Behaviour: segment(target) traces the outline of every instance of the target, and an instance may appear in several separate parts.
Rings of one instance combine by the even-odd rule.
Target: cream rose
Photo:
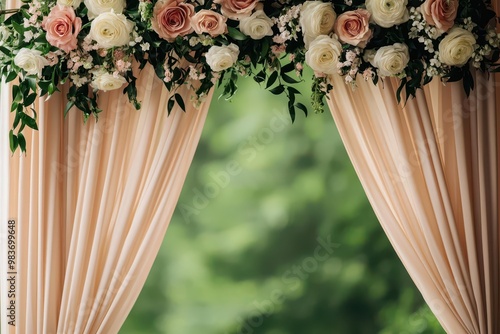
[[[454,20],[456,19],[459,5],[458,0],[426,0],[424,4],[421,6],[421,10],[426,21],[431,25],[435,26],[441,31],[445,32],[452,28],[454,24]]]
[[[238,58],[239,53],[239,49],[237,45],[232,43],[227,46],[212,46],[209,50],[205,55],[207,63],[213,71],[218,72],[222,71],[231,67],[234,65]]]
[[[409,20],[409,13],[407,8],[408,0],[366,0],[366,8],[371,14],[371,18],[373,22],[382,27],[388,28],[397,25],[401,24]]]
[[[194,14],[194,6],[183,2],[183,0],[161,0],[154,5],[152,26],[154,30],[160,37],[169,41],[174,41],[179,36],[184,36],[190,33],[194,30],[191,24],[191,18]]]
[[[83,0],[57,0],[57,4],[67,6],[73,7],[75,9],[79,7],[82,1]]]
[[[261,10],[256,10],[251,16],[241,19],[239,26],[241,32],[255,40],[263,39],[266,36],[272,36],[273,34],[272,27],[274,22]]]
[[[308,48],[310,43],[320,35],[327,35],[333,31],[334,25],[337,15],[330,2],[314,1],[306,1],[303,5],[301,10],[299,22],[301,27],[304,38],[305,47]]]
[[[87,15],[89,19],[93,19],[103,13],[114,11],[115,13],[119,13],[121,14],[126,6],[125,0],[84,0],[85,6],[87,7],[88,11]],[[72,1],[70,0],[62,0],[65,1]]]
[[[385,46],[378,49],[371,60],[372,65],[377,68],[378,68],[380,76],[395,76],[400,73],[404,71],[410,59],[409,50],[407,44],[397,43],[390,46]]]
[[[197,34],[207,33],[214,37],[221,35],[227,32],[227,23],[226,25],[227,18],[216,12],[209,10],[202,9],[193,16],[191,18],[191,25],[194,30]]]
[[[93,87],[104,92],[118,89],[124,85],[127,81],[123,76],[110,74],[110,73],[105,72],[103,73],[98,73],[94,78],[91,84]]]
[[[43,57],[41,52],[37,50],[33,50],[25,48],[22,48],[17,54],[14,58],[15,65],[19,67],[25,71],[29,75],[36,75],[41,78],[43,68],[49,64],[48,60],[44,57]]]
[[[337,65],[339,61],[339,58],[342,52],[342,44],[336,39],[325,35],[321,35],[311,42],[305,56],[305,61],[314,71],[326,74],[332,74],[337,73],[338,70]]]
[[[242,18],[249,16],[256,7],[260,0],[214,0],[214,3],[221,5],[221,11],[223,15],[231,19],[235,20],[239,20]]]
[[[101,14],[91,22],[91,28],[89,33],[89,37],[96,41],[101,48],[109,48],[122,46],[128,44],[130,41],[130,35],[134,27],[134,23],[130,21],[122,14],[117,14],[112,11]]]
[[[334,31],[342,42],[359,47],[364,48],[369,40],[372,36],[372,32],[369,26],[370,14],[367,10],[361,9],[357,9],[359,10],[345,12],[338,17],[334,27]]]
[[[451,29],[440,43],[439,46],[439,60],[446,65],[455,66],[463,66],[469,61],[474,51],[474,45],[476,44],[476,40],[472,33],[467,30],[456,27]]]
[[[68,53],[77,48],[77,38],[82,26],[81,18],[77,17],[73,8],[68,6],[56,5],[51,10],[48,16],[43,19],[42,26],[46,33],[46,40],[52,45]]]

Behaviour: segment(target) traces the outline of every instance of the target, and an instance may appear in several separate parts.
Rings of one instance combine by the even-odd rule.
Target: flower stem
[[[10,9],[6,10],[0,10],[0,15],[10,14],[14,14],[20,11],[18,10],[20,9]]]

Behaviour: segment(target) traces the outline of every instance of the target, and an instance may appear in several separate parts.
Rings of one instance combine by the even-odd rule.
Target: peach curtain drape
[[[101,94],[100,105],[103,110],[97,123],[91,118],[85,125],[80,112],[72,109],[64,119],[65,94],[57,94],[47,101],[39,101],[37,106],[39,131],[26,131],[28,150],[27,155],[11,154],[8,145],[10,90],[2,84],[0,134],[1,141],[0,192],[2,197],[0,211],[1,251],[1,299],[2,333],[101,333],[106,334],[117,333],[134,303],[146,279],[162,241],[173,212],[200,137],[211,99],[211,93],[197,110],[186,102],[186,114],[176,107],[168,117],[166,107],[169,94],[149,66],[140,75],[137,83],[143,110],[135,111],[120,90]],[[15,220],[17,254],[15,268],[7,268],[7,248],[8,220]],[[15,327],[8,324],[10,300],[15,300]],[[15,298],[10,298],[7,293],[10,287],[7,277],[15,276]],[[189,102],[190,92],[184,85],[178,92]]]
[[[332,78],[335,87],[329,97],[328,104],[349,155],[371,203],[387,235],[410,275],[446,331],[451,334],[500,334],[500,288],[499,181],[500,125],[496,102],[500,101],[498,80],[476,73],[476,88],[468,99],[465,95],[461,83],[450,83],[445,86],[438,80],[433,81],[402,107],[396,101],[397,81],[387,79],[376,87],[370,82],[359,82],[355,92],[337,76]]]

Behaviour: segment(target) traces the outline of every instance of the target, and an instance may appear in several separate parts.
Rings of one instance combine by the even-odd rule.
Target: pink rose
[[[452,28],[454,24],[454,20],[456,19],[459,4],[458,0],[426,0],[422,7],[421,7],[423,15],[425,19],[430,25],[435,26],[441,31],[445,32]]]
[[[177,36],[184,36],[192,32],[191,19],[194,13],[194,5],[184,3],[183,0],[161,0],[154,5],[152,26],[155,32],[162,38],[170,42],[174,41]]]
[[[348,11],[338,16],[337,20],[334,26],[334,31],[342,42],[347,43],[354,46],[358,46],[364,48],[372,36],[372,30],[369,28],[370,14],[366,9],[358,9],[353,11]]]
[[[52,45],[68,53],[77,48],[77,38],[82,26],[82,22],[80,18],[76,17],[74,9],[72,7],[61,5],[56,5],[51,10],[48,16],[43,19],[42,26],[46,33],[46,40]]]
[[[194,30],[197,34],[207,33],[214,37],[223,34],[227,32],[227,26],[226,24],[227,18],[213,11],[209,10],[199,10],[191,19],[191,25]]]
[[[248,17],[258,4],[259,0],[214,0],[214,3],[220,4],[222,7],[222,14],[229,18],[234,20],[238,20],[244,17]]]

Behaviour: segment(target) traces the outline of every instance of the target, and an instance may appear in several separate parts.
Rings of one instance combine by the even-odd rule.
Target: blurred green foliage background
[[[252,79],[240,79],[238,94],[229,102],[217,98],[222,90],[217,91],[209,113],[205,128],[177,208],[158,256],[143,291],[120,333],[219,334],[324,334],[390,334],[445,333],[424,302],[390,245],[369,204],[346,153],[329,112],[298,117],[295,123],[291,124],[284,97],[276,97],[260,88]],[[309,82],[304,82],[301,92],[309,92]],[[308,96],[304,96],[303,103],[307,104]]]

